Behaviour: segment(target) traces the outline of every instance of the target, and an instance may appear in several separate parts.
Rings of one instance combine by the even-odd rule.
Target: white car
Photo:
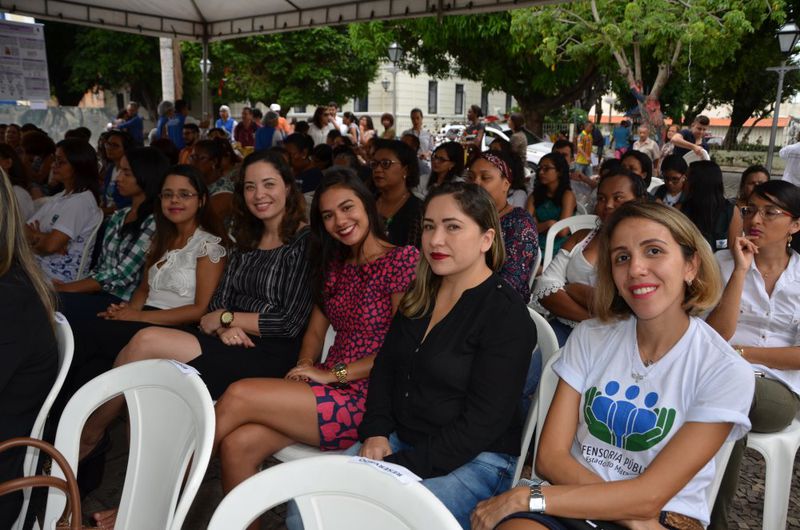
[[[552,151],[553,142],[545,141],[537,137],[533,143],[529,143],[527,147],[526,164],[528,169],[534,171],[538,168],[538,164],[541,158]],[[495,126],[486,126],[484,130],[484,136],[483,140],[482,151],[488,150],[491,143],[495,138],[500,138],[506,141],[510,141],[511,130],[502,131]]]

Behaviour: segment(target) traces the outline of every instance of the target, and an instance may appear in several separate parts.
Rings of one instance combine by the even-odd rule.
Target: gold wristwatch
[[[339,385],[347,385],[347,365],[344,363],[336,363],[331,370],[337,379]]]
[[[232,324],[234,319],[234,312],[226,310],[221,313],[220,318],[220,322],[221,326],[225,328],[229,328]]]

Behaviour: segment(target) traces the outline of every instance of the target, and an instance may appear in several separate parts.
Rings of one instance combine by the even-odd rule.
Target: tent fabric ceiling
[[[209,40],[229,39],[253,35],[365,21],[506,10],[527,5],[550,3],[542,0],[0,0],[0,10],[33,17],[155,36],[191,40],[202,40],[205,34]]]

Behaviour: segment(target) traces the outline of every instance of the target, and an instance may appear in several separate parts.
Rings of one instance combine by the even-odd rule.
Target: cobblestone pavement
[[[764,486],[764,462],[760,454],[749,448],[745,454],[741,475],[733,512],[730,516],[730,528],[734,530],[745,529],[761,529]],[[123,428],[115,428],[112,432],[113,445],[108,457],[103,484],[100,488],[86,498],[83,506],[85,515],[95,511],[112,507],[118,504],[121,493],[127,459],[125,434]],[[204,530],[212,514],[222,497],[219,475],[219,463],[215,459],[210,466],[184,525],[184,530]],[[800,530],[800,457],[795,461],[793,482],[788,515],[787,528]],[[284,530],[285,506],[280,506],[262,516],[262,530]],[[523,476],[530,475],[530,469],[526,468]]]

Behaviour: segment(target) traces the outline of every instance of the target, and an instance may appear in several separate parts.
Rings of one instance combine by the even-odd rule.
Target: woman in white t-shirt
[[[102,213],[98,205],[98,173],[96,152],[86,141],[75,139],[65,139],[57,144],[55,158],[52,167],[52,179],[65,187],[63,191],[55,195],[28,219],[26,235],[45,274],[51,279],[67,282],[76,280],[81,259],[87,246],[89,256],[94,243],[94,231],[102,220]]]
[[[497,529],[525,529],[620,528],[660,528],[703,529],[708,522],[707,490],[715,476],[713,457],[727,439],[739,439],[750,427],[747,417],[753,390],[753,376],[747,364],[697,315],[716,304],[722,287],[712,253],[695,227],[680,213],[661,204],[629,202],[613,213],[600,235],[595,306],[596,319],[585,321],[573,331],[553,369],[561,377],[543,430],[536,458],[536,472],[550,484],[517,487],[478,506],[472,518],[474,530],[490,529],[507,516]]]
[[[736,237],[728,252],[717,253],[722,275],[728,282],[719,305],[708,317],[707,322],[731,343],[756,373],[754,399],[749,415],[754,432],[778,432],[790,424],[800,409],[800,309],[800,257],[789,245],[793,235],[800,231],[800,188],[788,182],[773,179],[755,187],[741,210],[746,237]],[[735,492],[744,443],[735,445],[715,506],[712,519],[715,528],[727,529],[726,516]]]

